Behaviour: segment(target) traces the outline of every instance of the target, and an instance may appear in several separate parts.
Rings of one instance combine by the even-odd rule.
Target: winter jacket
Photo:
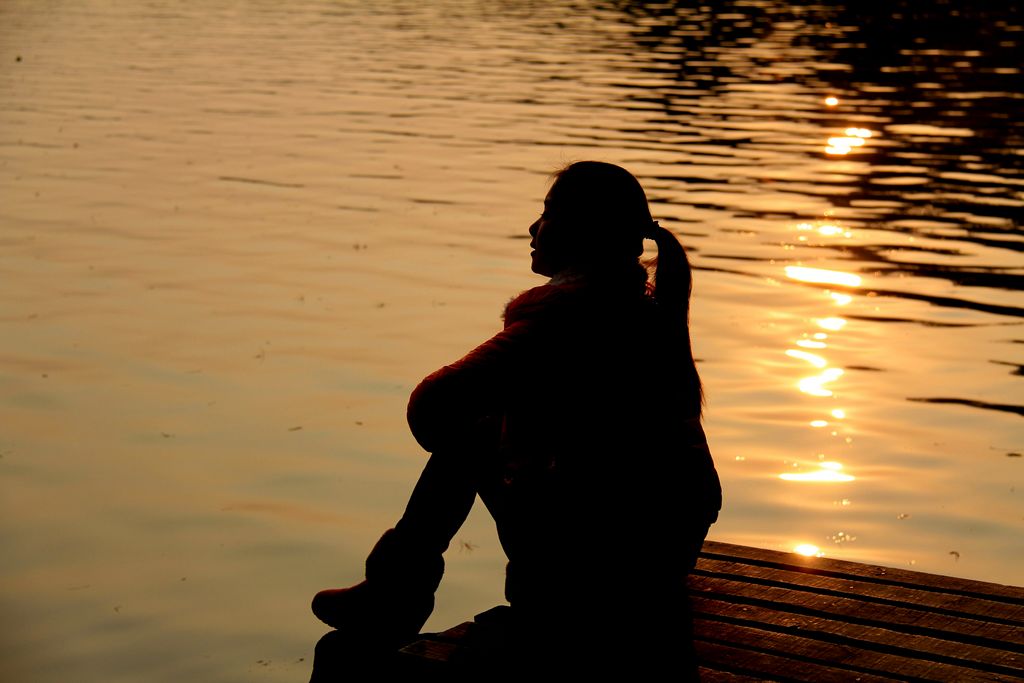
[[[427,376],[411,395],[407,417],[414,437],[429,452],[464,444],[466,434],[490,434],[479,448],[479,494],[496,520],[499,537],[509,559],[506,592],[511,604],[578,611],[611,583],[630,582],[629,595],[601,600],[602,613],[615,612],[617,599],[624,614],[678,590],[694,559],[694,553],[721,507],[721,489],[700,423],[700,408],[677,328],[648,293],[597,284],[544,285],[524,292],[506,306],[503,330],[458,361]]]

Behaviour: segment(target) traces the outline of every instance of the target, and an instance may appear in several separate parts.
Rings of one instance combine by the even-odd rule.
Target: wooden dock
[[[695,644],[703,681],[743,681],[760,680],[825,682],[874,681],[1024,681],[1024,588],[1007,586],[823,558],[816,558],[709,541],[689,581],[694,613]],[[457,653],[467,634],[501,608],[497,608],[440,634],[428,634],[402,650],[405,661],[436,670]]]

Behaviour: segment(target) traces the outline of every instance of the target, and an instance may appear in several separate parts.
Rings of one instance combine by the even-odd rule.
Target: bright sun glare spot
[[[831,331],[840,331],[846,324],[846,320],[838,317],[829,317],[827,318],[815,319],[814,321],[818,326]]]
[[[829,423],[825,420],[814,420],[810,422],[810,426],[817,428],[827,427]]]
[[[828,338],[828,334],[820,332],[815,334],[814,333],[813,338],[817,340],[823,340]]]
[[[852,300],[852,296],[846,294],[836,293],[834,292],[830,294],[831,298],[835,301],[837,305],[843,306],[849,304]]]
[[[827,154],[842,155],[848,154],[853,148],[865,145],[865,138],[870,137],[871,132],[866,129],[850,128],[845,131],[845,135],[841,136],[836,136],[828,138],[825,150]],[[868,133],[863,136],[862,133]]]
[[[778,476],[785,481],[804,482],[827,483],[840,483],[854,481],[856,477],[842,472],[843,466],[837,462],[821,462],[817,464],[819,469],[813,471],[796,473],[783,473]]]
[[[862,138],[868,138],[872,137],[872,131],[868,129],[862,128],[849,128],[844,131],[844,135],[848,136]]]
[[[835,106],[839,104],[838,98],[834,96],[829,96],[825,98],[824,103],[828,106]]]
[[[864,146],[864,139],[857,137],[837,136],[828,138],[828,144],[832,146],[852,148],[853,147]]]
[[[835,409],[831,411],[832,416],[837,419],[844,419],[846,416],[846,412],[841,409]]]
[[[808,557],[822,557],[823,554],[818,547],[811,544],[799,544],[793,548],[795,553]]]
[[[787,356],[805,361],[818,368],[823,368],[828,362],[822,357],[805,351],[790,349],[785,352]]]
[[[822,349],[828,346],[823,342],[803,339],[796,342],[797,345],[804,348]]]
[[[843,370],[839,368],[828,368],[819,375],[801,379],[798,383],[798,387],[801,392],[814,396],[823,397],[828,397],[833,395],[832,391],[824,388],[823,385],[837,379],[843,375]]]
[[[859,286],[862,280],[860,276],[854,274],[824,269],[795,266],[786,266],[785,271],[787,277],[804,282],[824,284],[833,284],[854,287]]]
[[[859,137],[829,137],[828,142],[825,146],[825,154],[834,155],[848,155],[853,148],[861,146],[865,141]]]
[[[823,225],[818,228],[819,233],[824,236],[832,236],[841,234],[845,231],[841,227],[833,225]]]

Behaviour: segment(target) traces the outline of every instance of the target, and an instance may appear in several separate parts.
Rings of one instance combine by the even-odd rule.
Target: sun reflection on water
[[[799,380],[798,387],[802,392],[812,396],[825,397],[829,397],[833,395],[832,391],[823,387],[824,384],[834,381],[843,375],[844,371],[840,368],[830,367],[824,370],[821,374],[808,377]]]
[[[861,147],[865,145],[865,140],[873,137],[873,133],[870,129],[850,127],[844,130],[843,135],[829,137],[825,149],[826,154],[838,156],[847,155],[855,148]]]
[[[777,476],[784,481],[804,482],[827,483],[842,483],[854,481],[855,477],[843,471],[843,464],[829,461],[817,463],[818,469],[806,472],[790,473],[782,473]]]
[[[818,368],[824,368],[827,364],[826,358],[801,350],[790,349],[786,351],[786,355],[795,358],[805,361]]]
[[[824,554],[817,546],[805,543],[796,545],[792,550],[796,553],[808,557],[822,557]]]
[[[831,364],[824,351],[830,346],[830,334],[840,333],[848,324],[847,318],[829,314],[823,311],[824,315],[811,318],[810,322],[820,331],[805,330],[785,352],[788,357],[805,362],[817,369],[820,373],[799,379],[796,386],[800,392],[817,399],[833,398],[834,392],[828,385],[844,376],[844,370]],[[785,278],[802,283],[825,286],[822,293],[826,306],[847,306],[854,302],[855,296],[864,281],[860,275],[830,268],[809,266],[798,263],[784,267]],[[799,461],[792,463],[793,470],[775,475],[787,485],[840,485],[855,481],[856,477],[845,470],[844,465],[819,453],[817,462]],[[814,236],[830,240],[851,238],[853,233],[825,212],[820,220],[797,223],[797,242],[809,243]],[[807,417],[805,426],[817,431],[824,439],[840,438],[848,444],[852,441],[839,432],[846,432],[846,425],[840,422],[847,416],[844,408],[826,407]],[[863,146],[865,140],[873,136],[868,129],[848,128],[842,138],[836,137],[829,140],[830,152],[845,154],[855,147]],[[794,545],[794,552],[809,557],[821,557],[825,555],[818,546],[808,543]],[[853,541],[855,537],[842,532],[827,536],[836,546]],[[841,507],[847,507],[850,501],[844,498]]]
[[[787,266],[784,271],[789,278],[804,282],[820,284],[832,284],[850,287],[858,287],[862,281],[861,277],[855,274],[832,270],[797,266]]]
[[[831,331],[839,331],[845,326],[847,321],[845,319],[838,317],[828,317],[824,318],[816,319],[814,321],[818,326]]]

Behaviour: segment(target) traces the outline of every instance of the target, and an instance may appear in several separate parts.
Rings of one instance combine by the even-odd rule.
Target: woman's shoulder
[[[561,308],[572,295],[565,286],[546,284],[523,291],[511,299],[506,305],[502,316],[505,322],[506,327],[516,322],[527,319],[535,318],[552,314],[552,308]]]
[[[586,283],[575,282],[566,284],[556,284],[550,283],[529,289],[517,295],[506,304],[503,316],[506,327],[518,322],[525,321],[564,320],[582,315],[601,317],[608,315],[614,316],[617,310],[624,307],[635,311],[639,308],[654,308],[653,301],[650,297],[644,295],[624,296],[612,290]]]

